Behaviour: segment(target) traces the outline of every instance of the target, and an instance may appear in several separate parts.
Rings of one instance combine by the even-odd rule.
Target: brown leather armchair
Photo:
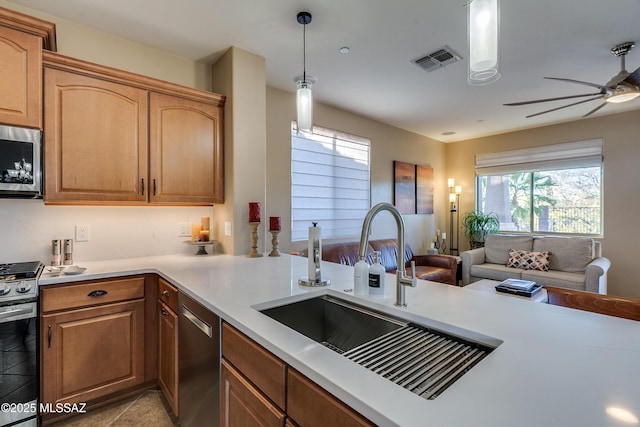
[[[416,263],[415,276],[420,279],[450,284],[457,285],[457,275],[458,263],[456,258],[448,255],[414,255],[410,246],[405,244],[405,259],[408,260],[405,268],[409,269],[412,261]],[[353,266],[358,260],[359,242],[333,243],[323,244],[322,255],[322,260]],[[372,251],[381,251],[381,262],[387,272],[394,273],[397,269],[397,241],[393,239],[371,240],[367,249],[367,262],[372,263]]]

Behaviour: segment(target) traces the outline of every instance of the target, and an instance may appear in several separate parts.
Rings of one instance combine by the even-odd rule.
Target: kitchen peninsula
[[[629,425],[609,415],[611,408],[625,409],[637,419],[640,415],[640,322],[621,319],[544,304],[533,304],[527,301],[430,282],[419,281],[417,288],[408,288],[406,294],[408,307],[400,309],[393,305],[395,292],[394,286],[387,286],[385,298],[353,296],[353,268],[331,263],[322,263],[323,277],[331,277],[331,286],[324,288],[304,288],[297,284],[298,278],[307,274],[307,259],[293,256],[250,258],[243,256],[214,255],[202,257],[173,255],[80,263],[88,269],[81,275],[52,277],[42,275],[40,286],[151,273],[157,274],[206,307],[234,327],[371,421],[379,425],[418,426],[616,426]],[[499,345],[494,351],[434,400],[426,400],[407,391],[259,312],[256,307],[275,306],[278,300],[298,300],[327,293],[347,300],[360,302],[377,310],[454,331],[459,330],[493,338]],[[390,275],[387,282],[394,283]]]

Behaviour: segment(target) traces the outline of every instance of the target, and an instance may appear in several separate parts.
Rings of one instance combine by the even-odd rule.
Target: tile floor
[[[139,395],[94,410],[53,424],[52,427],[137,427],[142,426],[165,427],[174,427],[178,425],[178,421],[169,408],[159,390],[149,390]]]

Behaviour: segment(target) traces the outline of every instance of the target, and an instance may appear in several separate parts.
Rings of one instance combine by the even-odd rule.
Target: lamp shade
[[[449,193],[449,202],[451,203],[455,203],[456,201],[456,194],[454,193]]]
[[[494,82],[499,79],[500,75],[499,64],[499,7],[498,0],[472,0],[468,7],[469,64],[468,83],[471,85],[482,85]]]
[[[297,83],[297,124],[299,130],[304,131],[311,132],[312,128],[313,112],[313,96],[310,82],[302,80]]]

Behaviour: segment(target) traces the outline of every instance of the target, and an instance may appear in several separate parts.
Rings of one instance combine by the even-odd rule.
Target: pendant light
[[[308,12],[304,11],[297,14],[297,22],[303,26],[303,75],[296,77],[297,89],[296,104],[297,102],[297,123],[299,131],[304,131],[311,132],[313,124],[313,102],[312,85],[318,81],[312,76],[306,74],[306,25],[312,21],[312,15]]]
[[[471,0],[468,6],[468,33],[469,59],[468,82],[471,85],[483,85],[491,83],[500,78],[499,59],[499,0]]]

